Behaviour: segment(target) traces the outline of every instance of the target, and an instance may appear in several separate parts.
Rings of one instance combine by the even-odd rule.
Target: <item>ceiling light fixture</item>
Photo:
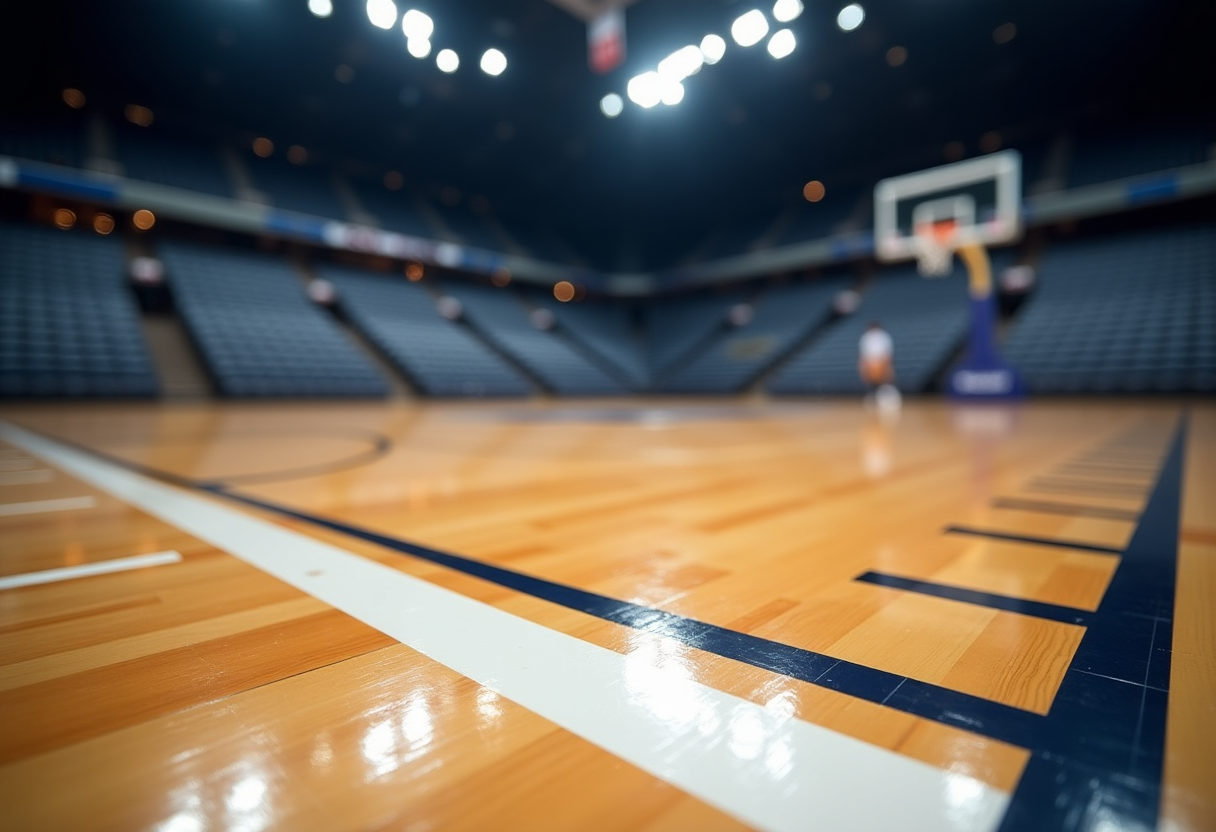
[[[737,18],[731,26],[731,36],[740,46],[749,47],[759,43],[768,32],[769,28],[768,20],[760,10],[752,10]]]

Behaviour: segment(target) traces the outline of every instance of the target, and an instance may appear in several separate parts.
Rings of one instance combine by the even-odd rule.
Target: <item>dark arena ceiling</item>
[[[401,29],[380,30],[370,23],[364,0],[334,0],[330,17],[316,18],[302,0],[129,0],[118,3],[43,1],[5,3],[0,14],[0,57],[4,67],[2,119],[65,118],[61,89],[80,88],[93,109],[118,120],[129,103],[152,108],[159,131],[237,142],[261,135],[308,148],[310,163],[375,176],[398,169],[414,191],[485,198],[494,212],[556,226],[598,266],[619,270],[666,265],[708,228],[771,214],[802,198],[803,183],[819,178],[829,190],[868,188],[881,176],[940,164],[949,152],[976,155],[994,130],[1004,146],[1047,141],[1069,128],[1133,130],[1149,121],[1210,119],[1213,103],[1209,53],[1214,4],[1207,0],[1123,0],[1051,2],[999,0],[867,0],[862,26],[846,33],[835,22],[844,0],[814,2],[788,25],[798,42],[792,55],[775,61],[761,43],[746,50],[730,40],[731,22],[753,7],[771,13],[771,4],[732,0],[639,0],[625,11],[629,53],[621,67],[603,77],[587,69],[586,25],[565,9],[543,0],[457,0],[397,3],[398,9],[419,8],[435,19],[434,49],[453,48],[463,61],[454,75],[409,55]],[[598,106],[605,93],[624,93],[629,79],[710,32],[727,37],[726,57],[686,80],[680,104],[644,109],[627,100],[619,118],[607,119]],[[509,67],[497,78],[479,71],[476,57],[490,45],[503,50]]]

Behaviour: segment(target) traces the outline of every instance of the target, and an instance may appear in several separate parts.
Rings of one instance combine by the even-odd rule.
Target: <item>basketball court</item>
[[[858,401],[742,401],[526,404],[92,406],[6,408],[2,430],[5,559],[2,789],[11,828],[216,828],[1025,829],[1119,824],[1199,829],[1211,824],[1213,623],[1216,409],[1205,403],[1084,401],[976,407],[913,399],[895,420],[866,412]]]
[[[1051,398],[1008,360],[991,250],[1021,245],[1027,224],[1040,223],[1019,267],[1029,283],[1052,221],[1072,223],[1134,206],[1115,180],[1024,203],[1021,154],[990,130],[982,154],[921,170],[866,183],[845,223],[778,248],[794,213],[757,247],[707,263],[614,273],[527,258],[378,227],[343,174],[330,172],[339,210],[252,198],[247,164],[227,149],[227,176],[245,182],[229,198],[106,175],[1,156],[14,243],[0,237],[0,271],[48,322],[62,301],[35,214],[63,195],[144,214],[160,210],[168,228],[127,240],[113,261],[148,266],[151,282],[215,386],[195,400],[37,401],[35,395],[124,395],[55,387],[56,364],[31,347],[30,383],[0,407],[0,785],[5,830],[721,830],[1189,831],[1216,830],[1216,410],[1193,339],[1178,335],[1172,376],[1121,389],[1163,391],[1155,396]],[[673,397],[683,389],[644,359],[663,329],[642,330],[657,305],[682,303],[681,289],[738,298],[673,351],[668,371],[706,359],[800,268],[797,279],[822,291],[819,323],[746,338],[723,354],[755,364],[718,398]],[[895,313],[927,285],[885,264],[914,262],[927,282],[964,270],[967,282],[937,282],[939,317],[858,364],[872,396],[805,395],[851,388],[781,387],[779,375],[804,362],[810,385],[845,366],[826,347],[845,340],[864,293],[899,283],[885,310]],[[726,40],[712,33],[600,98],[603,115],[680,105],[686,80],[723,57]],[[587,23],[588,66],[606,79],[625,59],[624,2],[554,1]],[[596,344],[546,302],[582,302],[589,293],[626,323]],[[401,18],[410,56],[429,57],[435,21],[414,9]],[[741,50],[767,38],[769,19],[756,9],[735,19],[730,35]],[[1140,186],[1136,200],[1183,199],[1180,175]],[[372,0],[365,13],[378,31],[396,28],[397,6]],[[794,30],[779,29],[764,48],[778,62],[795,50]],[[496,47],[482,53],[481,71],[497,80],[509,61]],[[852,3],[836,17],[842,33],[858,28],[866,13]],[[798,18],[804,4],[782,0],[772,8],[778,26]],[[53,325],[77,330],[104,314],[90,308]],[[611,359],[636,346],[638,381]],[[1007,22],[983,37],[986,50],[1015,37]],[[1208,279],[1200,244],[1182,266]],[[1123,366],[1168,377],[1129,350]],[[0,367],[24,384],[25,353]],[[457,72],[457,52],[445,47],[436,71]],[[495,117],[495,142],[506,145],[516,127]],[[408,87],[394,106],[415,108],[424,92]],[[899,361],[920,348],[920,382]],[[909,55],[897,44],[884,53],[893,72]],[[497,18],[488,29],[507,42],[515,29]],[[307,9],[320,22],[335,10],[320,0]],[[79,110],[86,96],[73,86],[62,100]],[[268,159],[274,143],[258,137],[253,152]],[[402,172],[390,170],[383,189],[401,189]],[[724,116],[737,128],[750,116],[729,107]],[[94,350],[74,342],[45,356]],[[555,155],[583,157],[575,140]],[[311,152],[293,144],[297,168]]]

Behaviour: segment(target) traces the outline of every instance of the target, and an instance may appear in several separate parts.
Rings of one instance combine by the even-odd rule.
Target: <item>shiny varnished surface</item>
[[[632,659],[631,666],[659,669],[1005,791],[1015,791],[1035,744],[1016,727],[1047,720],[1084,637],[1104,613],[1101,606],[1170,450],[1181,409],[1177,404],[1038,404],[1007,410],[914,402],[893,422],[845,402],[801,405],[411,406],[11,408],[2,417],[112,457],[178,484],[225,488],[235,496],[300,512],[296,517],[225,499],[230,506]],[[0,592],[0,794],[18,827],[177,828],[735,828],[740,821],[342,612],[8,444],[6,472],[25,475],[0,490],[3,505],[92,496],[91,509],[0,516],[1,575],[172,549],[185,556],[180,565]],[[1172,661],[1164,680],[1131,678],[1148,699],[1170,691],[1161,816],[1181,829],[1211,829],[1216,659],[1212,606],[1216,601],[1216,410],[1194,406],[1186,444]],[[649,608],[718,633],[746,633],[770,658],[751,662],[716,644],[633,624],[625,613]],[[996,727],[967,730],[924,703],[907,705],[912,695],[955,695]],[[518,585],[512,575],[620,603],[615,618]],[[419,557],[419,547],[502,569],[503,581]],[[824,657],[826,671],[813,677],[779,665],[783,655]],[[858,783],[857,801],[871,801],[876,784]],[[370,542],[376,532],[403,543],[403,549]],[[857,580],[868,573],[900,584]]]

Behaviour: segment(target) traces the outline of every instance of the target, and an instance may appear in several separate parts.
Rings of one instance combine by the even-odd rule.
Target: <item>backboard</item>
[[[978,243],[985,246],[1011,243],[1021,238],[1021,156],[1015,149],[882,180],[875,186],[875,252],[878,259],[887,262],[909,260],[923,255],[916,236],[932,234],[935,225],[950,228],[951,235],[946,241],[952,250],[965,243]]]

